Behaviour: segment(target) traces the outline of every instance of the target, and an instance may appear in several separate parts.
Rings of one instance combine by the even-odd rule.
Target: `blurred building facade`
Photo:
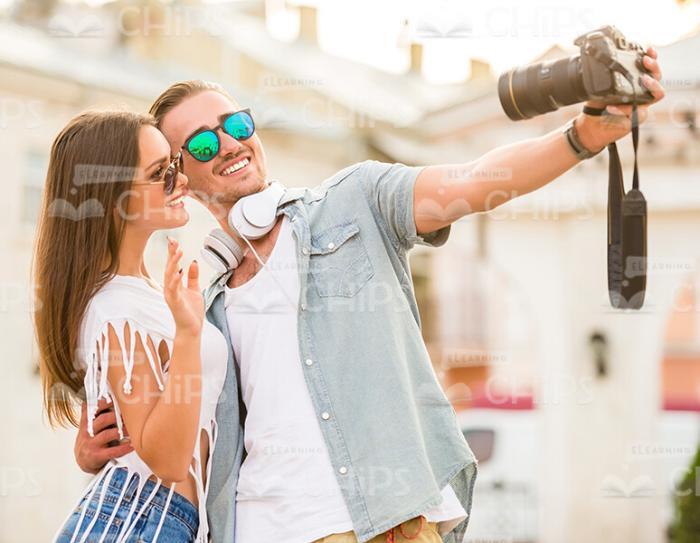
[[[700,223],[698,105],[700,101],[700,71],[685,60],[700,52],[700,33],[661,49],[668,95],[642,128],[641,183],[650,205],[649,252],[652,266],[645,310],[633,315],[609,310],[605,281],[605,205],[607,172],[605,154],[581,164],[544,189],[486,215],[470,216],[454,225],[449,244],[440,250],[416,249],[412,255],[414,282],[421,309],[424,335],[437,372],[457,410],[470,407],[479,398],[532,398],[542,436],[538,467],[539,540],[547,543],[605,541],[613,530],[617,541],[663,542],[662,506],[668,495],[668,477],[655,461],[630,452],[635,443],[660,440],[655,426],[664,398],[678,407],[692,407],[700,399],[696,290],[700,244],[692,232]],[[0,20],[0,100],[7,196],[0,205],[2,268],[3,304],[0,321],[7,338],[1,352],[12,385],[0,405],[13,415],[3,425],[4,434],[13,437],[0,452],[4,488],[0,495],[0,541],[46,541],[61,522],[86,480],[72,460],[73,431],[50,432],[43,421],[31,326],[29,269],[36,215],[52,138],[71,117],[86,108],[116,106],[141,111],[171,82],[198,77],[221,81],[241,104],[252,107],[266,150],[270,174],[290,186],[313,186],[347,164],[368,158],[412,164],[465,163],[500,145],[543,134],[564,124],[578,110],[574,106],[524,123],[512,123],[502,114],[495,90],[495,78],[485,63],[473,60],[470,80],[458,85],[431,86],[421,78],[421,44],[409,41],[406,45],[412,68],[405,74],[390,74],[322,52],[317,41],[317,10],[304,5],[294,9],[300,25],[297,36],[284,42],[271,37],[261,2],[241,2],[234,13],[196,3],[116,2],[97,7],[60,5],[22,23]],[[213,221],[200,205],[189,202],[192,222],[174,233],[192,257]],[[590,338],[596,333],[606,337],[606,374],[600,376]],[[150,268],[158,276],[164,244],[160,236],[149,247]],[[631,143],[623,142],[621,149],[629,186],[631,174]],[[640,499],[634,499],[638,481],[653,488]],[[541,58],[555,58],[571,51],[554,47]],[[12,521],[31,518],[34,532],[28,538],[25,524]]]
[[[276,95],[254,95],[211,66],[203,65],[196,69],[174,62],[158,62],[129,44],[115,28],[114,5],[108,5],[101,9],[59,5],[52,16],[22,25],[7,19],[0,21],[0,131],[2,138],[0,158],[5,166],[5,195],[0,206],[2,269],[0,273],[2,307],[0,322],[3,332],[0,354],[8,385],[0,401],[4,413],[2,431],[7,438],[0,452],[0,542],[47,542],[69,512],[89,477],[78,470],[72,455],[74,430],[49,430],[42,412],[41,391],[31,319],[35,301],[30,280],[32,250],[51,143],[59,131],[71,118],[86,109],[123,109],[145,112],[155,97],[173,82],[200,77],[221,82],[240,103],[252,106],[259,132],[264,142],[270,175],[290,186],[314,185],[355,159],[352,132],[339,123],[333,126],[311,112],[300,113],[294,105],[285,103]],[[154,276],[161,277],[166,233],[179,239],[188,258],[196,258],[203,236],[216,224],[203,207],[192,201],[186,203],[192,219],[186,228],[157,234],[149,245],[147,261]]]

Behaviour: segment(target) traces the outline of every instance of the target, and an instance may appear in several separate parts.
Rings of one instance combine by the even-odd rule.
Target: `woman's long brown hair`
[[[124,229],[118,210],[126,210],[129,190],[139,163],[139,136],[141,127],[156,124],[151,116],[124,112],[87,112],[76,117],[59,133],[52,146],[37,233],[33,268],[37,302],[34,315],[35,329],[40,358],[40,367],[46,412],[51,425],[78,425],[75,403],[82,397],[84,372],[77,360],[76,353],[81,322],[90,298],[116,273],[118,266],[118,253]]]

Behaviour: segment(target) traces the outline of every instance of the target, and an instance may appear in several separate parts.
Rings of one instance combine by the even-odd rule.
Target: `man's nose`
[[[220,155],[225,156],[230,153],[237,154],[244,146],[242,143],[231,136],[222,129],[220,127],[219,132],[221,144]]]

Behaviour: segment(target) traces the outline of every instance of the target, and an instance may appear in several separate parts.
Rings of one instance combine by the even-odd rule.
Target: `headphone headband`
[[[273,181],[264,189],[256,193],[245,196],[237,201],[229,212],[227,220],[229,227],[241,237],[248,240],[258,239],[270,232],[275,225],[279,203],[286,191],[285,187],[278,182]],[[243,249],[237,242],[222,229],[216,228],[205,239],[201,252],[203,259],[219,273],[224,273],[239,266],[243,259]]]

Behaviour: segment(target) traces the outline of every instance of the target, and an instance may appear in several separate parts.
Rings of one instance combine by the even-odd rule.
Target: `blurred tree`
[[[670,531],[670,540],[674,543],[697,543],[700,539],[700,496],[698,496],[698,489],[700,489],[700,480],[698,480],[698,473],[700,470],[700,448],[699,448],[693,461],[688,470],[687,474],[678,486],[675,495],[675,519]]]

